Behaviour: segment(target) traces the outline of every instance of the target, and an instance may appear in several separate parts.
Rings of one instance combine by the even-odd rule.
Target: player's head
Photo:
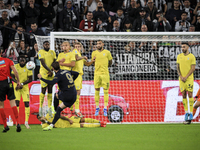
[[[38,113],[37,115],[37,119],[42,122],[42,120],[45,120],[45,118],[40,116],[39,115]]]
[[[97,43],[97,48],[98,50],[102,50],[104,45],[103,41],[102,40],[98,40]]]
[[[74,48],[78,50],[80,52],[81,52],[82,46],[83,45],[79,42],[77,42],[74,44]]]
[[[26,64],[26,57],[24,55],[20,55],[18,58],[18,60],[20,67],[24,67]]]
[[[45,41],[44,40],[43,45],[45,51],[49,51],[50,47],[50,45],[49,41]]]
[[[51,66],[53,67],[53,71],[58,72],[56,71],[60,70],[60,67],[59,62],[55,61],[56,62],[53,62]]]
[[[62,43],[62,47],[63,51],[68,52],[70,49],[70,43],[67,41],[65,41]]]
[[[188,42],[182,42],[181,44],[181,48],[183,53],[187,53],[189,48],[189,46]]]

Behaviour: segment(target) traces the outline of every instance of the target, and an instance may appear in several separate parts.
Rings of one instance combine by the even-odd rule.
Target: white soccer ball
[[[28,61],[30,62],[27,62],[26,66],[28,70],[32,70],[35,69],[35,63],[32,61]]]

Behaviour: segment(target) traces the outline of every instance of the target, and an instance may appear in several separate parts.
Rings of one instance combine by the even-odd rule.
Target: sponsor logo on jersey
[[[0,60],[0,65],[5,64],[5,61],[3,59],[1,62]]]

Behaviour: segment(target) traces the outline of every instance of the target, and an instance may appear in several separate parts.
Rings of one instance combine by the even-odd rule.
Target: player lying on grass
[[[58,121],[54,124],[54,128],[72,128],[93,127],[106,127],[106,122],[97,120],[96,119],[88,118],[82,118],[74,116],[73,116],[69,118],[64,116],[60,116],[60,120],[59,118]],[[42,126],[42,128],[46,128],[47,127],[52,123],[53,119],[53,118],[50,117],[48,113],[47,113],[46,117],[42,117],[38,115],[37,114],[37,119],[43,123]],[[85,124],[86,123],[88,124]]]
[[[198,107],[200,107],[200,97],[198,100],[198,98],[200,95],[200,89],[199,89],[195,97],[195,101],[193,102],[196,102],[194,106],[193,107],[193,116],[194,116],[196,112]],[[187,120],[187,121],[182,122],[185,124],[190,124],[191,122],[191,120]]]

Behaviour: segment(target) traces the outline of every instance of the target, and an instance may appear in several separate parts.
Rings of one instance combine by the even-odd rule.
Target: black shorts
[[[62,91],[58,93],[60,94],[58,96],[60,101],[61,100],[63,102],[66,107],[70,107],[75,103],[77,96],[77,92],[76,91],[74,92],[70,92],[66,91],[68,92],[63,91],[65,92]]]
[[[15,99],[14,90],[12,82],[10,83],[8,83],[8,80],[2,80],[4,81],[0,81],[0,101],[5,101],[6,100],[6,96],[7,94],[7,99],[10,100],[11,100]]]

